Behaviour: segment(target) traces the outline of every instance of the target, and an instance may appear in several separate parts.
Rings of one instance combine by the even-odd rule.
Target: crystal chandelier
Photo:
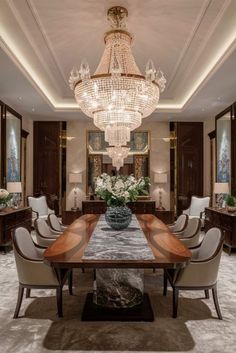
[[[88,64],[84,60],[81,64],[80,69],[73,68],[69,81],[70,87],[74,92],[78,104],[82,111],[88,116],[94,119],[94,124],[100,129],[105,132],[105,140],[112,146],[119,146],[126,145],[130,138],[130,132],[141,125],[142,119],[150,115],[157,107],[160,93],[164,90],[166,81],[161,70],[156,71],[152,61],[150,59],[146,66],[145,76],[141,74],[132,54],[131,49],[132,36],[126,29],[126,20],[129,12],[123,7],[116,6],[109,9],[107,13],[108,20],[110,21],[112,29],[104,34],[105,49],[99,64],[93,76],[91,76]]]
[[[124,164],[124,160],[128,155],[130,148],[126,147],[116,146],[114,147],[108,147],[107,150],[109,156],[112,160],[112,165],[116,168],[118,172],[121,166],[122,167]]]

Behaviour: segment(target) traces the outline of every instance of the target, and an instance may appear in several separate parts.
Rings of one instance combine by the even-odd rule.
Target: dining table
[[[79,268],[84,270],[88,268],[93,269],[93,286],[87,295],[82,315],[82,320],[89,321],[105,320],[134,321],[153,321],[154,317],[148,293],[144,293],[144,269],[172,269],[176,274],[190,262],[191,252],[169,229],[162,221],[152,214],[141,214],[133,215],[130,226],[126,229],[117,231],[112,229],[107,225],[104,214],[85,214],[77,219],[69,226],[64,231],[44,252],[44,261],[55,269],[59,282],[63,286],[67,277],[72,274],[72,269]],[[58,315],[63,317],[62,302],[62,296],[60,299]]]

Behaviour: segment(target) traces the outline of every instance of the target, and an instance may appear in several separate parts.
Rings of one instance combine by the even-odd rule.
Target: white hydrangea
[[[4,189],[0,189],[0,199],[6,199],[4,198],[8,197],[9,193],[8,191]]]

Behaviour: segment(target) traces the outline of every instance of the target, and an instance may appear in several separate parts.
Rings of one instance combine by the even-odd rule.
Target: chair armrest
[[[35,247],[39,249],[44,249],[44,251],[47,247],[40,246],[40,245],[33,241]]]
[[[48,207],[48,214],[56,214],[54,213],[56,212]]]
[[[36,216],[32,218],[36,218],[35,217],[37,218],[39,217],[39,212],[35,211],[32,209],[32,215],[33,217],[33,212],[35,215]]]
[[[190,206],[189,208],[182,211],[182,214],[190,215]]]

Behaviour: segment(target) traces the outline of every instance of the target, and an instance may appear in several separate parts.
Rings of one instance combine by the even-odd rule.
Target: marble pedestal
[[[94,304],[105,307],[110,308],[131,308],[142,303],[143,299],[144,287],[144,271],[137,269],[99,269],[95,271],[94,289],[93,300]]]

